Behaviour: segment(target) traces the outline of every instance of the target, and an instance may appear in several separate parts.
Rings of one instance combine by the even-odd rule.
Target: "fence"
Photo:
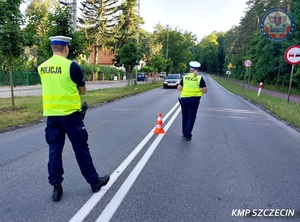
[[[13,82],[14,86],[29,85],[34,85],[41,84],[40,77],[38,73],[39,72],[13,72]],[[10,77],[9,73],[0,73],[0,85],[10,85]]]

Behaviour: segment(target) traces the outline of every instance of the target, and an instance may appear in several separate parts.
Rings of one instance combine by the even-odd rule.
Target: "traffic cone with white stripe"
[[[163,113],[159,113],[158,116],[156,124],[156,127],[154,131],[155,134],[160,134],[165,133],[164,129],[163,129],[162,114]]]

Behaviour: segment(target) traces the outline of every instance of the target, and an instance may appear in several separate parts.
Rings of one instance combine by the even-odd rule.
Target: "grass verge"
[[[218,82],[218,83],[231,92],[244,98],[255,104],[260,106],[264,109],[269,113],[279,119],[286,122],[289,125],[295,128],[299,131],[300,127],[300,104],[294,102],[290,102],[287,106],[286,100],[276,97],[268,95],[261,93],[259,97],[256,92],[251,90],[245,89],[238,85],[229,81],[227,81],[222,78],[212,75],[210,76]]]
[[[13,110],[11,107],[11,98],[0,98],[0,133],[13,129],[19,128],[25,125],[28,125],[45,120],[42,114],[42,96],[27,96],[25,97],[15,97],[15,107]],[[82,101],[86,101],[90,107],[97,106],[101,104],[113,101],[117,99],[151,90],[162,86],[162,82],[157,82],[152,84],[142,84],[130,86],[97,90],[87,91],[87,93],[81,97]]]

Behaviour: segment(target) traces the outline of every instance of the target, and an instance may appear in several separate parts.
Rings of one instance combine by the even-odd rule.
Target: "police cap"
[[[50,41],[51,41],[51,45],[69,45],[71,40],[73,39],[71,37],[61,36],[51,36],[53,37],[49,37]]]
[[[195,61],[191,61],[189,64],[191,69],[192,68],[196,69],[200,68],[201,64],[199,62]]]

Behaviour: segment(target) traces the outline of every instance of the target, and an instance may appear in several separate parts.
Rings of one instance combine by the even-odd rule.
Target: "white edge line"
[[[216,83],[222,88],[232,95],[236,95],[235,94],[231,92],[218,83],[216,80],[211,77],[215,82]]]
[[[159,143],[162,139],[164,135],[165,134],[159,134],[157,137],[135,167],[127,178],[114,196],[97,219],[96,222],[106,222],[110,221],[110,220],[129,191],[142,170],[156,149]],[[179,107],[168,123],[165,128],[165,132],[166,132],[174,121],[181,109]]]
[[[89,214],[95,206],[115,182],[118,178],[124,171],[132,161],[142,149],[144,147],[154,134],[155,126],[148,134],[136,147],[128,156],[115,170],[110,176],[110,180],[109,183],[98,192],[93,194],[88,200],[76,213],[69,221],[70,222],[82,222]],[[178,101],[169,112],[163,118],[163,122],[170,116],[180,103]]]

